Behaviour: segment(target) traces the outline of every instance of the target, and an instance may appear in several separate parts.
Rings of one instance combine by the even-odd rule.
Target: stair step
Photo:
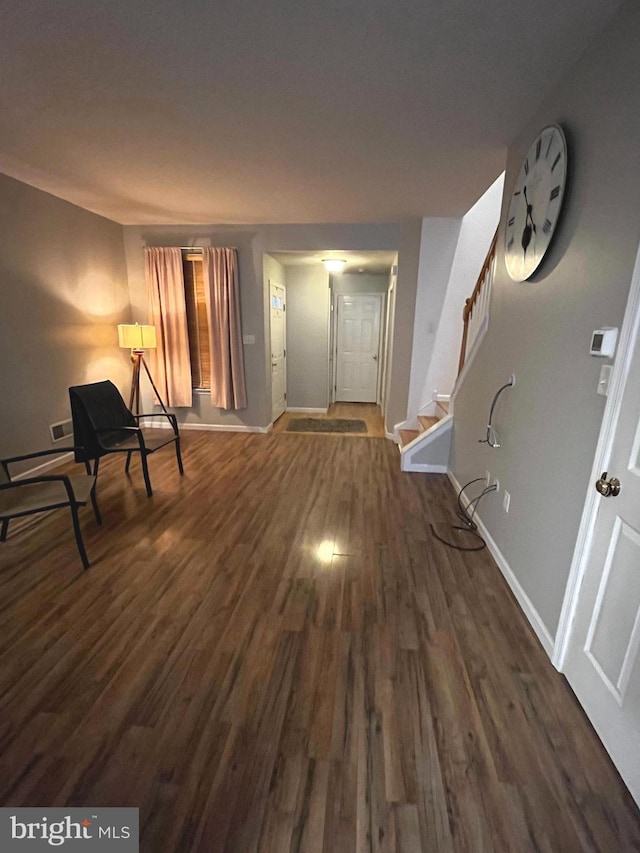
[[[448,414],[449,410],[449,402],[447,401],[439,401],[438,400],[437,405],[445,414]]]
[[[418,418],[419,423],[421,432],[426,431],[439,421],[439,418],[436,416],[431,416],[419,415]]]
[[[399,431],[401,442],[401,446],[403,447],[408,444],[416,438],[419,434],[418,430],[402,429]]]

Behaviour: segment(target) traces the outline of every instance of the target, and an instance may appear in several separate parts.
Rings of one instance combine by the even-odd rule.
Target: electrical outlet
[[[497,493],[499,490],[499,481],[497,478],[493,477],[491,473],[487,470],[485,474],[486,483],[486,487],[494,486],[496,488],[494,489]]]
[[[510,501],[510,493],[506,491],[504,493],[503,502],[503,506],[505,513],[509,513]]]

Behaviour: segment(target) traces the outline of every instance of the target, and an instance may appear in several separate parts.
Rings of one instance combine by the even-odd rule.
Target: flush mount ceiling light
[[[322,262],[328,272],[333,273],[341,273],[346,265],[346,261],[342,259],[323,259]]]

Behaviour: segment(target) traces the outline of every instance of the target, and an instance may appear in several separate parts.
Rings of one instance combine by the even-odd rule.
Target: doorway
[[[269,281],[270,301],[270,340],[271,362],[272,405],[272,423],[286,411],[286,291],[285,286]]]
[[[335,310],[334,402],[380,403],[380,391],[382,342],[384,293],[337,294]]]
[[[557,639],[555,662],[565,675],[636,802],[640,805],[640,573],[640,339],[640,255],[639,251],[619,343],[586,506],[579,536],[577,569],[572,570]]]

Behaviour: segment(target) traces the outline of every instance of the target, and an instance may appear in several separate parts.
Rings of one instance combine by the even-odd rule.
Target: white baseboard
[[[47,471],[73,459],[75,455],[71,452],[60,451],[60,455],[51,457],[45,462],[18,475],[12,477],[12,479],[17,481],[40,475]]]
[[[448,469],[447,465],[432,464],[426,463],[408,463],[407,467],[403,467],[402,470],[409,472],[427,473],[446,474],[448,473]]]
[[[552,659],[554,648],[554,640],[536,609],[527,595],[510,566],[477,512],[473,518],[478,526],[479,531],[486,543],[488,549],[496,562],[522,610],[550,659]],[[458,493],[461,487],[453,473],[449,469],[448,477]]]
[[[227,425],[221,424],[216,424],[194,423],[188,422],[186,423],[178,423],[178,427],[181,432],[185,430],[204,431],[239,432],[267,434],[272,428],[273,424],[263,427],[238,424],[231,424]],[[144,422],[144,427],[163,428],[170,428],[166,419],[163,418],[157,421],[151,420]]]
[[[286,411],[296,413],[313,413],[326,414],[329,410],[326,408],[300,407],[287,407]]]
[[[232,432],[257,433],[264,434],[268,433],[272,427],[272,423],[264,427],[257,426],[239,425],[207,424],[185,423],[178,423],[179,430],[194,430],[209,431]],[[161,423],[156,426],[163,426]]]

